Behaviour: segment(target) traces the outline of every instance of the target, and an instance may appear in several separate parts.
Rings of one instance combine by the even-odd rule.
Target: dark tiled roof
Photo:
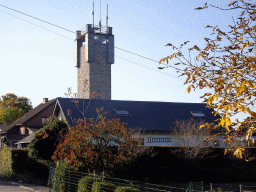
[[[34,137],[35,133],[33,133],[29,135],[24,138],[16,143],[16,144],[21,143],[30,143],[31,141]]]
[[[71,115],[73,119],[83,118],[83,115],[79,112],[78,107],[82,112],[84,107],[85,111],[86,109],[85,117],[97,118],[96,108],[104,107],[104,111],[108,111],[109,112],[107,116],[108,119],[116,118],[120,118],[120,122],[126,122],[128,127],[133,128],[138,127],[146,131],[153,132],[159,132],[170,131],[174,126],[174,121],[179,120],[189,119],[194,116],[192,116],[191,111],[202,111],[205,115],[205,122],[211,122],[220,117],[219,115],[215,116],[212,114],[212,110],[205,108],[206,104],[200,103],[185,103],[163,102],[134,101],[107,100],[102,100],[92,99],[90,102],[89,99],[74,99],[80,101],[77,105],[69,98],[57,98],[57,102],[62,110],[67,121],[70,126],[74,125],[70,117],[67,113],[68,110],[71,110]],[[118,110],[125,110],[129,112],[130,116],[117,116],[113,109]],[[88,109],[86,108],[89,103]]]
[[[29,135],[25,134],[27,135],[17,134],[7,134],[6,136],[5,134],[5,139],[6,137],[7,141],[19,141],[23,139]]]
[[[3,133],[5,133],[7,129],[7,126],[9,125],[0,125],[0,134]]]
[[[12,123],[5,128],[5,132],[0,132],[1,133],[18,133],[19,131],[19,127],[16,125],[21,125],[23,124],[31,118],[33,117],[47,107],[56,102],[56,99],[52,99],[52,100],[47,101],[49,102],[39,104],[38,106],[33,109],[32,109],[28,112]],[[35,126],[34,128],[36,128]]]
[[[33,133],[38,131],[39,129],[38,128],[34,128],[28,127],[28,130],[32,131]]]

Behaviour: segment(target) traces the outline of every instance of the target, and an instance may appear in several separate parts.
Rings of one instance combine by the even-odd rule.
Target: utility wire
[[[32,16],[19,11],[13,9],[6,6],[0,4],[0,6],[4,7],[11,10],[19,13],[27,16],[40,21],[43,22],[45,22],[46,23],[54,26],[62,29],[70,32],[75,33],[75,32],[64,28],[51,23],[38,18]]]
[[[56,34],[62,36],[71,40],[73,40],[73,39],[60,34],[46,28],[40,26],[33,23],[20,18],[13,15],[5,12],[1,10],[0,11],[2,12],[16,18],[31,24],[46,30]]]
[[[122,59],[128,62],[133,63],[137,65],[141,66],[148,69],[161,73],[165,75],[170,76],[177,79],[181,81],[181,79],[184,83],[184,79],[183,81],[181,78],[173,76],[174,75],[167,74],[162,72],[158,70],[156,70],[146,66],[140,64],[126,59],[118,56],[116,54],[115,57]]]
[[[51,32],[66,38],[72,40],[74,39],[65,36],[61,34],[55,32],[46,28],[40,26],[33,23],[20,18],[11,14],[5,12],[1,10],[0,11],[1,12],[2,12],[16,18],[26,22],[43,29]],[[148,69],[153,70],[157,72],[161,73],[165,75],[173,77],[181,81],[182,80],[184,82],[180,77],[176,77],[159,71],[160,70],[156,70],[145,66],[137,63],[115,55],[115,57],[117,57],[126,61],[143,67]],[[143,56],[126,50],[116,47],[114,47],[121,50],[138,56],[158,63],[157,61]],[[64,29],[64,28],[57,26],[53,24],[50,24],[60,28]],[[169,66],[167,67],[171,67],[173,66],[170,66],[166,64],[165,65]],[[67,30],[71,32],[73,31]],[[178,68],[173,67],[176,69]],[[42,21],[39,19],[38,19],[38,20]],[[2,6],[1,4],[0,6]],[[27,15],[26,13],[25,15]],[[34,18],[33,16],[32,18]],[[47,21],[46,23],[48,23]]]
[[[0,4],[0,6],[2,6],[3,7],[19,13],[27,16],[40,21],[54,26],[67,31],[74,33],[77,33],[75,32],[70,30],[51,23],[35,17],[22,12],[16,10]],[[140,55],[124,49],[120,48],[114,46],[114,48],[121,50],[134,55],[141,57],[145,59],[147,59],[154,62],[159,63],[159,62],[150,58]],[[167,65],[165,66],[173,68],[177,70],[179,69],[175,67],[167,64],[162,63],[162,65]],[[37,26],[41,28],[44,28],[35,24],[31,23],[32,24]],[[58,34],[58,33],[51,31],[52,32]],[[19,18],[17,17],[12,15],[14,17]],[[24,21],[26,20],[20,19]],[[49,31],[51,30],[45,29]],[[66,36],[60,35],[64,37]],[[7,14],[9,13],[5,13]],[[27,20],[26,22],[28,22]],[[67,36],[66,38],[68,38]],[[9,14],[10,15],[12,14]]]
[[[2,12],[16,18],[31,24],[41,28],[45,30],[49,31],[56,34],[71,40],[73,40],[73,39],[60,34],[48,29],[35,24],[31,22],[25,20],[13,15],[8,13],[1,10],[0,11],[1,12]],[[133,63],[135,64],[151,70],[162,73],[162,74],[173,77],[179,80],[182,80],[179,78],[174,76],[161,72],[158,70],[153,69],[137,63],[115,55],[115,57],[125,60],[131,63]],[[26,14],[12,9],[7,7],[5,8],[7,8],[17,12],[25,15],[31,17],[40,21],[42,21],[48,24],[50,24],[56,27],[58,27],[62,29],[67,30],[71,32],[74,32],[69,30],[58,26],[42,20]],[[121,50],[135,55],[158,63],[157,61],[143,56],[135,53],[133,53],[129,51],[116,47],[114,47]],[[5,7],[6,6],[0,5],[1,6]]]

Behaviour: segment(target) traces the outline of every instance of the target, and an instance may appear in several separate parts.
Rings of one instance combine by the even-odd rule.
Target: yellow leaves
[[[205,123],[205,124],[200,125],[199,129],[204,128],[206,125],[207,129],[211,130],[212,129],[210,124],[209,123]]]
[[[177,53],[173,53],[170,58],[171,60],[172,58],[177,56]]]
[[[190,79],[190,73],[189,72],[187,72],[183,74],[186,74],[188,76],[185,83],[183,84],[187,84]]]
[[[201,80],[200,79],[199,84],[200,87],[203,86],[203,81]]]
[[[237,94],[236,95],[238,97],[240,93],[242,93],[244,89],[248,88],[245,86],[246,81],[244,80],[242,82],[239,88],[237,89]],[[248,92],[248,89],[247,89],[247,92]],[[246,87],[246,88],[245,88]]]
[[[173,59],[173,58],[178,56],[178,53],[173,53],[172,55],[161,59],[159,62],[160,65],[162,62],[166,62],[168,65],[168,59]]]
[[[227,118],[225,114],[224,114],[219,123],[218,126],[224,127],[224,125],[229,133],[230,131],[229,126],[231,126],[231,120],[228,116]]]
[[[229,150],[230,149],[225,149],[224,154],[225,156]]]
[[[214,32],[215,29],[218,25],[217,25],[213,27],[212,29]]]
[[[231,2],[228,6],[232,6],[230,5],[234,6],[235,3],[237,3],[237,1],[235,1]]]
[[[256,61],[255,57],[251,56],[247,57],[251,60],[249,61],[254,61],[252,62]]]
[[[165,61],[166,58],[164,58],[160,60],[159,63],[160,64]]]
[[[243,88],[244,92],[244,93],[248,94],[248,89],[246,85],[245,84]]]
[[[239,87],[238,89],[235,83],[233,84],[235,85],[237,89],[237,94],[236,95],[238,98],[239,94],[241,94],[243,92],[247,94],[248,94],[248,86],[247,88],[246,83],[249,87],[254,89],[256,86],[256,82],[253,86],[252,82],[254,81],[249,80],[251,81],[245,80],[244,79]]]
[[[218,95],[213,95],[212,97],[214,98],[212,99],[218,101]]]
[[[236,149],[234,153],[235,156],[241,159],[242,159],[242,154],[245,149],[241,147],[237,149]]]
[[[242,105],[239,106],[240,111],[241,111],[245,113],[247,113],[247,111],[248,111],[246,106]]]
[[[160,64],[165,61],[168,65],[168,61],[169,57],[170,56],[166,57],[160,60],[159,63]]]
[[[256,128],[253,127],[249,127],[248,131],[246,133],[246,138],[247,142],[249,140],[249,136],[250,138],[256,130]],[[253,143],[254,145],[254,142]]]
[[[234,56],[233,55],[232,60],[235,67],[237,64],[236,57]]]
[[[252,112],[248,107],[246,110],[252,117],[256,119],[256,114],[253,110]]]
[[[191,87],[195,88],[194,87],[193,85],[189,85],[185,91],[186,94],[186,92],[190,93],[191,89]]]
[[[213,100],[214,100],[212,95],[211,97],[210,97],[207,99],[207,103],[208,105],[212,104]]]
[[[214,95],[209,97],[208,96],[208,100],[207,98],[206,101],[208,105],[213,104],[211,103],[215,100],[218,101],[218,95]]]
[[[200,125],[199,129],[200,129],[206,126],[206,124],[201,124],[203,125]]]
[[[256,86],[256,84],[253,86],[251,81],[246,81],[246,82],[251,88],[255,88],[253,87]]]
[[[229,126],[231,126],[231,121],[229,117],[226,117],[225,120],[226,126],[226,128],[230,133]]]
[[[194,9],[196,10],[200,10],[203,9],[208,8],[207,3],[204,3],[206,4],[202,7],[198,7]]]
[[[243,44],[241,48],[241,53],[244,49],[244,47],[248,47],[248,44]]]
[[[198,61],[200,56],[200,55],[201,54],[197,55],[196,60]]]
[[[224,118],[222,118],[219,124],[220,126],[224,127],[225,122]]]
[[[232,71],[234,70],[230,67],[228,67],[225,72],[226,76],[228,72],[228,71]]]

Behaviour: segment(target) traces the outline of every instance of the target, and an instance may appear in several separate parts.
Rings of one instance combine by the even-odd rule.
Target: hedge
[[[138,189],[133,187],[131,189],[131,186],[118,186],[115,190],[114,192],[130,192],[132,191],[137,192],[142,192]]]
[[[92,186],[95,181],[99,181],[98,179],[90,176],[86,176],[84,177],[79,180],[78,187],[78,192],[90,192],[92,188]]]
[[[75,170],[72,168],[64,162],[61,163],[59,163],[59,164],[56,168],[55,173],[53,179],[53,183],[54,191],[57,192],[64,192],[67,185],[66,178],[66,172],[64,171],[69,170]]]
[[[106,182],[102,181],[104,182],[95,182],[93,183],[91,192],[99,192],[103,191],[108,192],[114,192],[114,191],[116,187],[113,183]]]

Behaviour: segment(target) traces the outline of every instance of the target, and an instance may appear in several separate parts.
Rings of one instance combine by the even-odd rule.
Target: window
[[[172,142],[172,139],[170,138],[148,138],[147,141],[149,143],[163,142]]]
[[[200,111],[190,111],[191,114],[195,117],[206,117],[204,113]]]
[[[43,117],[42,120],[42,124],[43,126],[46,125],[49,120],[49,118],[47,118]]]
[[[125,110],[115,110],[114,108],[115,113],[119,116],[130,116],[129,112]]]

